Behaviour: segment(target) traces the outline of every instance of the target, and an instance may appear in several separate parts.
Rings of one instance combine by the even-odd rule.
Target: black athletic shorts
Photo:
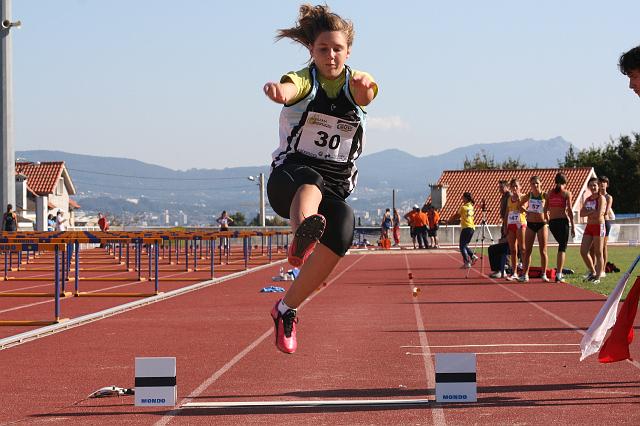
[[[326,228],[320,242],[339,256],[343,257],[352,245],[355,225],[355,217],[352,209],[343,198],[337,195],[325,182],[321,175],[309,166],[292,164],[283,164],[272,171],[267,184],[267,193],[270,205],[277,214],[285,218],[289,218],[291,203],[300,185],[309,184],[317,186],[322,193],[322,199],[317,212],[326,218]]]
[[[538,231],[542,229],[543,229],[546,224],[545,222],[527,222],[527,230],[530,230],[534,232],[534,234],[537,234]]]
[[[606,231],[605,235],[607,238],[610,234],[611,226],[612,224],[610,220],[605,220],[605,231]]]
[[[566,218],[558,218],[549,220],[549,229],[559,245],[558,251],[565,252],[567,247],[569,236],[569,220]]]

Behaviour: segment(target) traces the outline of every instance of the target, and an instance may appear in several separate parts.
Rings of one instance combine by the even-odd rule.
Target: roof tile
[[[15,165],[16,172],[27,176],[27,187],[33,192],[38,195],[45,195],[53,193],[61,175],[64,167],[64,162],[58,162],[25,163],[19,162]]]

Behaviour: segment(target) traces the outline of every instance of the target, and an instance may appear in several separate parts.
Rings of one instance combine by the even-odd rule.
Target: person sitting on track
[[[521,206],[526,206],[526,216],[527,224],[525,232],[525,251],[523,259],[523,270],[522,275],[518,278],[520,282],[529,282],[529,271],[533,246],[536,236],[538,240],[541,262],[542,275],[541,276],[542,281],[549,282],[546,272],[548,262],[547,249],[548,232],[547,227],[548,208],[547,201],[547,195],[541,189],[541,182],[538,176],[533,176],[530,180],[531,191],[521,199]]]
[[[555,281],[561,283],[565,283],[563,272],[566,251],[570,232],[572,237],[575,237],[575,227],[572,208],[572,193],[566,190],[566,176],[560,172],[555,175],[555,188],[548,192],[547,197],[547,201],[549,220],[549,229],[558,244],[556,275]]]
[[[331,12],[328,6],[303,4],[299,9],[299,16],[295,27],[278,30],[276,39],[290,38],[308,48],[311,58],[309,66],[299,71],[286,74],[277,82],[268,82],[263,86],[264,94],[273,101],[284,105],[280,115],[280,145],[274,152],[267,188],[269,201],[276,214],[290,219],[294,237],[288,249],[288,260],[294,267],[301,267],[299,276],[283,298],[276,303],[271,312],[275,327],[276,347],[284,353],[294,353],[297,348],[297,308],[327,278],[350,247],[353,239],[355,220],[353,210],[345,201],[356,185],[357,173],[355,161],[361,154],[364,142],[366,114],[364,109],[377,95],[378,88],[371,74],[349,68],[345,63],[351,53],[354,33],[352,23]]]
[[[512,275],[507,275],[506,279],[512,281],[518,279],[518,257],[522,256],[524,252],[524,244],[526,224],[526,218],[524,210],[519,202],[522,195],[520,192],[520,182],[516,179],[510,180],[510,196],[507,203],[506,215],[504,219],[507,223],[507,238],[509,245],[511,259],[512,271]]]
[[[599,193],[597,178],[593,177],[588,180],[588,187],[592,194],[585,201],[580,211],[580,217],[587,217],[587,222],[584,232],[580,250],[581,255],[588,270],[585,280],[599,285],[601,274],[604,269],[602,250],[602,246],[606,232],[604,220],[606,205],[606,198]],[[595,258],[592,258],[590,254],[591,245],[595,246]]]

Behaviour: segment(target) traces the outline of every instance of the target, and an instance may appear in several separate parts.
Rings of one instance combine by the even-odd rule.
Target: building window
[[[55,194],[58,195],[63,195],[64,183],[64,178],[60,177],[62,178],[59,178],[58,185],[57,183]]]

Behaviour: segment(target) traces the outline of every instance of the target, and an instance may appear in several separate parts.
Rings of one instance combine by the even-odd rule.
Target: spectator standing
[[[412,239],[413,247],[416,250],[416,241],[417,237],[416,224],[416,217],[420,211],[418,204],[414,205],[412,210],[405,214],[404,217],[408,222],[410,229],[410,235]]]
[[[546,274],[548,260],[547,249],[548,231],[547,227],[548,217],[548,209],[547,194],[542,191],[541,186],[541,182],[538,176],[533,176],[530,180],[530,192],[521,199],[521,206],[526,205],[526,214],[527,226],[525,232],[525,252],[523,258],[523,272],[519,279],[520,282],[529,282],[529,271],[534,242],[537,236],[538,241],[541,261],[541,267],[542,271],[541,276],[542,281],[549,282],[549,279]]]
[[[507,223],[507,237],[511,259],[512,271],[512,275],[505,277],[511,281],[518,279],[518,257],[522,257],[524,250],[524,246],[526,223],[526,217],[525,212],[520,202],[521,195],[520,190],[520,182],[516,179],[510,180],[510,195],[507,201],[506,215],[504,219]]]
[[[56,222],[54,215],[50,214],[49,213],[47,220],[47,230],[49,231],[53,231],[55,230]]]
[[[465,192],[462,197],[463,204],[459,209],[458,214],[460,221],[461,231],[459,245],[460,250],[463,260],[463,264],[462,268],[471,268],[472,264],[479,258],[475,254],[469,247],[469,243],[470,243],[475,230],[474,215],[474,206],[475,202],[470,192]]]
[[[399,246],[400,242],[400,218],[398,210],[394,207],[393,214],[393,232],[394,246]]]
[[[427,214],[428,230],[428,235],[431,248],[439,248],[439,244],[437,234],[439,227],[440,215],[438,211],[430,204],[428,208]]]
[[[557,173],[555,177],[555,188],[548,192],[547,201],[549,220],[549,231],[551,232],[558,244],[557,262],[556,271],[556,282],[564,283],[563,270],[565,259],[565,255],[568,243],[569,233],[575,238],[575,227],[572,209],[572,193],[566,190],[567,179],[563,173]]]
[[[233,224],[233,219],[227,214],[226,210],[223,210],[220,215],[216,220],[219,225],[219,231],[224,232],[229,231],[229,226]],[[227,253],[229,251],[230,247],[229,248],[230,239],[226,237],[222,237],[220,241],[221,248],[223,251],[223,253]]]
[[[609,183],[609,179],[605,176],[598,177],[599,193],[606,199],[606,206],[604,220],[605,218],[605,236],[603,240],[603,270],[600,277],[606,276],[605,270],[608,260],[608,254],[607,245],[612,223],[615,218],[612,208],[613,202],[613,197],[608,193]],[[592,258],[595,258],[595,247],[592,245],[591,252]]]
[[[65,224],[67,221],[64,217],[62,210],[58,210],[56,217],[56,221],[55,230],[58,231],[66,231],[66,227],[67,228]]]
[[[593,177],[588,182],[588,187],[592,194],[584,201],[583,206],[580,211],[580,217],[587,217],[587,223],[585,227],[582,241],[580,251],[582,257],[588,270],[585,280],[599,285],[601,274],[604,270],[602,250],[602,246],[606,232],[604,220],[606,205],[605,197],[600,194],[598,185],[597,178]],[[590,256],[590,248],[595,245],[595,257]]]
[[[390,210],[391,209],[387,208],[383,216],[381,223],[381,235],[383,239],[389,239],[389,232],[393,226],[393,223]]]
[[[222,231],[228,231],[229,229],[229,225],[233,224],[233,219],[227,214],[226,210],[223,210],[221,214],[216,220],[220,227],[219,230]]]
[[[106,232],[109,231],[109,223],[105,216],[100,212],[99,214],[98,212],[98,225],[99,227],[102,232]]]
[[[511,195],[508,182],[505,180],[499,180],[499,189],[501,194],[500,203],[500,207],[501,229],[501,238],[506,237],[507,233],[507,222],[506,218],[508,205],[508,201]]]
[[[17,231],[17,216],[13,209],[12,204],[8,204],[6,212],[3,214],[2,223],[2,231],[6,231],[13,232]]]

